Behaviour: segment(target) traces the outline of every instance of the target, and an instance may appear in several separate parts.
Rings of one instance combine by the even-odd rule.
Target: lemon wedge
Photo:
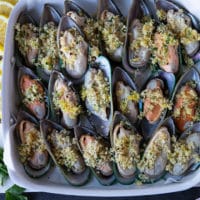
[[[0,60],[3,55],[4,49],[4,48],[2,44],[0,44]]]
[[[3,46],[4,46],[5,35],[7,26],[8,18],[6,16],[2,15],[0,15],[0,45]]]
[[[0,1],[0,15],[5,15],[3,16],[9,17],[10,14],[14,6],[12,4],[8,2],[2,1]]]
[[[17,0],[0,0],[0,2],[7,2],[13,5],[13,6],[19,1]]]

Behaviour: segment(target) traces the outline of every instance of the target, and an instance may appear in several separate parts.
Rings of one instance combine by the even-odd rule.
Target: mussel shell
[[[78,95],[75,89],[72,84],[72,82],[67,79],[63,74],[55,70],[53,70],[50,77],[48,88],[48,94],[50,106],[51,112],[51,119],[56,122],[60,124],[62,124],[62,126],[69,128],[73,128],[74,125],[72,125],[72,126],[68,124],[68,125],[63,123],[61,119],[62,117],[62,112],[56,109],[54,104],[53,101],[54,86],[57,79],[59,79],[59,78],[63,80],[67,86],[68,86]],[[77,123],[79,123],[79,119],[77,119]],[[79,102],[79,97],[78,100]]]
[[[110,142],[112,147],[114,146],[113,135],[113,133],[115,126],[121,122],[123,122],[127,123],[131,126],[135,133],[139,133],[138,132],[135,127],[131,125],[130,121],[128,121],[128,119],[123,115],[119,112],[117,111],[115,111],[112,124],[111,123],[110,134]],[[137,168],[135,172],[132,176],[126,178],[121,175],[119,171],[116,163],[113,163],[113,170],[116,178],[119,183],[126,185],[133,183],[137,175]]]
[[[60,41],[61,33],[71,28],[75,28],[84,39],[85,39],[85,36],[83,32],[80,28],[69,16],[66,15],[62,17],[59,24],[57,36],[57,43],[59,50],[60,48]],[[80,78],[76,79],[71,77],[66,71],[67,70],[62,67],[64,66],[61,66],[61,70],[64,75],[75,84],[81,84],[79,83],[83,82],[84,78],[84,74],[85,74],[87,70],[86,70]],[[59,65],[64,65],[63,60],[62,62],[61,60],[62,64]]]
[[[173,73],[168,73],[160,70],[151,76],[151,77],[147,82],[144,88],[145,89],[147,84],[152,80],[152,79],[157,78],[161,79],[164,83],[164,89],[163,93],[165,97],[169,98],[170,101],[172,98],[173,93],[175,85],[175,81],[176,81],[175,77]],[[164,118],[167,112],[166,108],[162,113],[159,119],[154,123],[153,124],[149,123],[147,119],[145,118],[143,118],[140,122],[140,127],[145,139],[147,139],[151,138],[152,134],[155,130],[159,124]],[[143,102],[141,102],[142,108],[143,106]]]
[[[176,11],[180,10],[180,9],[184,11],[184,15],[185,14],[190,17],[193,27],[199,31],[200,31],[200,24],[198,19],[185,8],[177,3],[175,3],[169,0],[157,0],[156,2],[156,6],[158,9],[162,9],[166,11],[170,10],[174,10]]]
[[[157,137],[158,130],[162,127],[166,127],[167,128],[169,133],[169,137],[170,137],[173,135],[175,135],[175,126],[172,118],[170,117],[167,118],[160,123],[156,130],[155,130],[153,135],[150,141],[149,142],[148,146],[147,146],[143,155],[144,156],[149,147],[149,145],[150,145],[154,144],[152,142],[155,138],[156,137]],[[143,174],[148,178],[144,180],[142,178],[141,181],[147,183],[151,183],[155,182],[159,180],[164,176],[166,172],[165,171],[165,167],[162,172],[158,174],[152,175],[154,176],[147,174],[149,173],[143,172]],[[167,163],[167,156],[166,158],[166,165]],[[171,145],[168,147],[171,148]],[[171,139],[169,138],[169,142]],[[140,179],[140,176],[139,177]]]
[[[60,21],[60,17],[61,18],[59,13],[54,7],[49,4],[45,4],[43,8],[42,15],[40,21],[40,34],[41,32],[41,31],[44,25],[50,22],[54,22],[54,24],[58,27]],[[44,69],[40,66],[37,66],[37,73],[39,77],[43,80],[48,83],[50,75],[51,74],[47,74]],[[58,63],[54,66],[53,67],[54,69],[58,68],[58,64],[60,64]],[[59,62],[59,58],[58,61]]]
[[[43,88],[45,93],[45,97],[47,97],[47,91],[45,87],[41,81],[39,79],[35,73],[30,69],[24,66],[20,66],[18,70],[17,81],[17,85],[20,98],[23,99],[23,95],[20,88],[20,81],[22,76],[24,75],[28,75],[33,79],[37,80]],[[46,113],[44,117],[44,118],[48,118],[49,114],[49,103],[47,98],[45,99],[46,109]],[[32,113],[32,114],[34,113],[30,110],[24,105],[22,106],[24,106],[26,111]],[[37,116],[34,117],[37,117],[39,119],[41,118]]]
[[[113,114],[113,107],[112,92],[112,88],[111,71],[111,67],[109,62],[108,59],[102,56],[101,56],[97,58],[94,64],[89,67],[94,68],[102,70],[104,74],[108,79],[110,87],[110,104],[109,113],[109,117],[107,120],[99,119],[101,118],[95,115],[96,114],[89,113],[88,115],[88,119],[93,127],[96,129],[96,132],[104,137],[108,137],[109,133],[109,128],[112,120]],[[87,110],[90,112],[91,112],[91,110]],[[88,70],[87,74],[89,72]],[[87,105],[86,106],[87,108]]]
[[[90,17],[90,15],[82,8],[73,0],[65,0],[64,5],[64,14],[66,15],[69,11],[73,11],[77,13],[81,13],[88,17]]]
[[[110,175],[111,176],[106,176],[101,173],[97,170],[91,167],[90,168],[91,170],[94,175],[100,184],[107,186],[113,184],[115,180],[115,178],[114,174]],[[79,142],[80,139],[82,134],[88,134],[95,137],[99,137],[96,133],[91,130],[84,127],[76,126],[74,129],[75,136],[78,142],[78,146],[80,150],[82,153],[83,155],[83,151]],[[105,138],[104,140],[107,145],[109,145],[109,143]]]
[[[52,162],[49,155],[47,156],[49,156],[47,165],[44,167],[38,170],[33,168],[27,163],[26,163],[23,165],[26,173],[31,177],[34,178],[38,178],[44,175],[49,172],[50,168],[51,168]],[[21,143],[20,135],[17,129],[19,128],[17,128],[22,120],[26,120],[32,122],[30,123],[34,123],[37,127],[39,130],[39,122],[32,116],[26,112],[24,111],[20,111],[17,116],[17,119],[15,127],[15,131],[16,133],[15,138],[17,142],[18,145],[22,144]]]
[[[129,86],[132,90],[138,92],[138,90],[135,84],[128,74],[121,68],[120,67],[116,67],[114,70],[112,77],[112,90],[113,102],[114,110],[117,110],[117,103],[116,99],[115,88],[117,86],[115,86],[118,81],[122,81],[125,85]],[[132,121],[132,119],[128,119],[131,121]],[[139,107],[138,105],[138,109],[139,111]]]
[[[89,168],[87,168],[80,174],[76,174],[71,171],[69,171],[64,167],[58,164],[58,163],[54,155],[51,150],[51,146],[48,141],[47,138],[49,134],[50,134],[53,129],[60,131],[64,129],[63,127],[51,121],[47,120],[42,120],[40,124],[40,127],[44,141],[48,151],[56,165],[57,166],[58,166],[60,171],[63,175],[66,180],[72,185],[76,186],[80,186],[86,184],[90,177],[90,172]],[[73,137],[73,133],[72,132],[70,133],[71,137]]]
[[[196,81],[195,82],[197,85],[195,89],[195,90],[197,93],[199,97],[200,93],[200,76],[196,69],[195,68],[191,68],[191,69],[185,72],[182,76],[177,83],[172,96],[173,103],[175,100],[176,94],[179,92],[182,87],[183,86],[188,82],[192,81]],[[186,129],[189,124],[186,124],[185,126],[185,130]],[[178,129],[177,132],[179,132]]]
[[[200,165],[200,163],[196,163],[193,159],[186,163],[186,164],[184,168],[181,169],[183,170],[178,173],[180,174],[175,174],[168,172],[170,173],[166,176],[166,180],[172,182],[180,181],[184,176],[196,170],[197,170]],[[195,123],[191,126],[186,129],[181,135],[179,139],[186,140],[187,140],[188,136],[190,136],[195,133],[199,134],[199,136],[200,138],[200,123],[198,122],[196,123]],[[197,139],[196,138],[195,142],[199,142],[199,138]],[[199,147],[198,149],[198,153],[200,153],[199,151]],[[200,144],[199,145],[200,147]]]
[[[114,14],[115,15],[117,15],[121,17],[122,18],[123,16],[120,10],[113,0],[98,0],[97,15],[97,19],[100,20],[101,18],[101,16],[102,12],[106,10]],[[121,62],[122,58],[122,53],[121,55],[117,55],[121,53],[122,52],[118,53],[115,52],[113,53],[109,55],[108,55],[112,61],[117,62]],[[102,51],[104,56],[105,55],[107,54],[105,50],[105,44],[102,40],[101,43],[101,53]]]
[[[147,5],[143,2],[145,1],[135,0],[134,2],[133,0],[128,14],[127,25],[127,31],[124,48],[123,51],[123,56],[122,63],[123,61],[123,66],[129,73],[134,74],[136,69],[146,68],[144,67],[146,66],[148,61],[140,63],[141,64],[136,65],[132,65],[129,60],[129,47],[131,43],[130,39],[130,35],[132,32],[132,23],[135,19],[139,19],[143,16],[148,15],[150,15],[150,10],[149,12]]]
[[[15,49],[16,65],[18,66],[25,65],[33,69],[35,68],[35,66],[29,62],[27,58],[23,56],[20,52],[16,41],[15,42]],[[21,26],[22,25],[30,23],[36,26],[38,26],[38,25],[33,17],[29,14],[25,12],[22,12],[19,16],[17,20],[17,24],[18,22]]]

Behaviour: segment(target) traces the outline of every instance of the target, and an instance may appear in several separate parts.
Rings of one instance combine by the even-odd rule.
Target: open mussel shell
[[[165,169],[167,162],[167,151],[170,150],[171,146],[171,136],[176,134],[175,133],[175,128],[173,120],[170,116],[169,118],[167,118],[162,122],[160,124],[156,130],[155,131],[144,152],[142,159],[143,163],[145,166],[141,168],[139,168],[140,172],[139,176],[138,176],[141,181],[147,183],[152,183],[157,181],[161,179],[165,174]],[[150,155],[152,153],[152,156],[154,152],[152,152],[151,151],[153,147],[154,151],[156,149],[155,153],[158,155],[155,160],[153,164],[152,168],[148,168],[149,165],[148,162],[152,162],[151,158],[146,157],[146,155]],[[156,143],[160,147],[155,147]],[[165,142],[163,143],[162,139],[164,138]],[[158,150],[159,148],[159,153],[157,152]],[[160,138],[161,140],[162,142],[160,142]]]
[[[15,49],[16,65],[18,66],[25,65],[31,68],[32,69],[36,68],[35,67],[29,60],[27,56],[24,57],[20,52],[18,46],[17,42],[15,40]],[[17,24],[18,23],[21,25],[28,24],[32,24],[36,26],[38,26],[38,25],[33,17],[29,14],[25,12],[22,12],[19,16],[17,20]],[[37,59],[37,57],[36,57],[33,59]]]
[[[113,13],[115,15],[116,15],[120,16],[123,21],[123,16],[120,10],[117,6],[113,0],[98,0],[97,15],[97,19],[100,20],[103,12],[106,11]],[[105,48],[106,44],[102,41],[101,48],[102,53],[103,51],[103,55],[109,54],[108,55],[112,61],[117,62],[121,62],[122,58],[122,53],[123,47],[119,47],[112,53],[106,53]]]
[[[85,35],[84,34],[80,28],[75,22],[73,22],[75,21],[68,16],[66,15],[62,17],[59,24],[57,36],[57,44],[59,49],[61,48],[60,41],[60,39],[62,35],[65,31],[70,29],[73,28],[77,30],[81,36],[85,39]],[[78,84],[82,82],[84,78],[84,74],[85,74],[87,70],[87,66],[79,66],[82,68],[77,74],[73,72],[73,76],[71,72],[67,72],[65,64],[63,60],[61,58],[61,64],[60,62],[61,68],[61,70],[65,76],[75,84]]]
[[[195,146],[195,150],[194,148],[195,153],[200,154],[200,123],[194,123],[194,124],[184,131],[181,135],[179,139],[184,140],[186,144],[191,144],[191,143]],[[184,166],[182,164],[176,163],[174,166],[173,171],[169,174],[171,174],[173,178],[178,179],[176,178],[180,179],[185,175],[191,172],[196,170],[200,165],[200,163],[199,162],[195,162],[195,160],[191,158],[191,160],[187,160],[189,161],[185,163]]]
[[[42,32],[43,26],[51,22],[52,23],[54,23],[55,27],[58,27],[60,21],[60,17],[61,18],[59,13],[54,7],[49,4],[45,4],[43,8],[42,15],[40,19],[40,35]],[[39,77],[43,80],[48,83],[51,71],[43,68],[42,66],[37,66],[37,73]],[[57,69],[59,64],[59,58],[57,58],[57,62],[53,67],[53,69]],[[55,38],[55,42],[57,42],[57,38]],[[39,53],[40,55],[40,51],[39,49]]]
[[[157,2],[156,0],[156,5],[157,9],[161,9],[167,12],[167,11],[172,10],[177,11],[181,9],[183,12],[183,14],[190,18],[192,24],[191,24],[193,28],[194,28],[198,31],[200,31],[200,24],[198,19],[188,11],[184,8],[178,4],[168,0],[158,0]],[[198,41],[194,42],[193,42],[185,46],[186,51],[189,56],[194,56],[197,52],[198,51],[200,46]]]
[[[109,83],[110,91],[109,90],[110,100],[110,107],[106,110],[107,116],[106,120],[101,118],[95,114],[94,113],[92,106],[90,106],[89,101],[88,103],[86,99],[85,103],[86,107],[89,112],[88,117],[88,119],[92,125],[96,130],[98,134],[102,135],[104,137],[108,137],[109,133],[109,130],[113,115],[113,107],[112,92],[111,67],[109,62],[108,59],[103,56],[99,56],[101,57],[98,57],[93,65],[91,65],[88,71],[85,76],[84,85],[83,83],[84,87],[87,83],[88,78],[90,71],[90,69],[94,68],[98,70],[99,68],[103,72]]]
[[[149,54],[147,51],[145,58],[139,62],[131,63],[130,60],[131,53],[130,49],[131,39],[135,33],[134,32],[136,31],[134,31],[137,26],[137,23],[133,23],[138,19],[142,19],[140,18],[147,15],[150,15],[150,13],[144,1],[135,0],[137,1],[132,1],[132,3],[128,14],[127,25],[127,31],[124,48],[123,53],[123,60],[122,60],[124,68],[130,73],[132,74],[134,73],[136,69],[140,69],[144,68],[147,64],[149,60],[150,55],[150,51]]]
[[[41,153],[38,159],[34,159],[32,162],[28,162],[24,164],[24,168],[26,172],[30,177],[34,178],[38,178],[44,175],[50,170],[51,166],[51,161],[50,157],[48,153],[47,153],[42,156],[42,154]],[[23,133],[20,134],[20,123],[24,121],[24,124],[26,120],[27,121],[34,124],[38,129],[39,130],[40,130],[39,123],[34,117],[24,111],[20,111],[17,116],[16,127],[15,125],[16,138],[15,136],[18,145],[22,144],[21,137],[20,135]],[[30,163],[34,163],[34,161],[39,162],[44,164],[41,159],[44,158],[45,155],[45,166],[41,167],[41,166],[38,168],[32,166],[34,165]]]
[[[49,114],[49,108],[48,104],[49,104],[47,97],[47,91],[45,87],[41,81],[39,79],[35,73],[30,69],[24,66],[20,66],[18,70],[17,81],[17,85],[19,94],[22,101],[23,103],[24,96],[22,92],[21,85],[22,78],[25,76],[30,77],[30,79],[35,81],[43,88],[44,92],[44,102],[45,106],[44,107],[40,105],[39,107],[38,104],[32,107],[31,109],[29,108],[24,104],[23,105],[25,110],[28,112],[32,113],[36,118],[40,120],[41,119],[47,118]],[[26,84],[28,83],[23,83]],[[27,86],[29,86],[28,84]]]
[[[57,166],[58,166],[65,179],[72,185],[76,186],[80,186],[83,185],[89,180],[90,176],[90,171],[88,167],[86,167],[84,171],[78,174],[74,173],[72,170],[68,170],[66,167],[59,164],[54,154],[53,154],[51,145],[48,140],[48,137],[54,129],[58,131],[57,135],[61,131],[65,129],[61,126],[51,121],[47,120],[42,120],[40,124],[40,126],[44,141],[48,151],[56,165]],[[71,132],[70,131],[69,136],[73,137],[73,133]]]
[[[128,74],[121,68],[120,67],[116,67],[114,70],[112,78],[112,88],[113,100],[114,110],[117,110],[121,112],[121,110],[119,110],[119,105],[118,105],[120,100],[117,99],[116,91],[117,83],[121,82],[125,87],[129,86],[132,90],[133,91],[138,92],[138,90],[135,84]],[[131,123],[135,123],[137,122],[137,118],[139,113],[139,107],[138,103],[133,103],[135,104],[129,112],[130,113],[124,113],[124,115],[128,118]],[[125,96],[126,95],[126,91],[125,90],[124,94],[120,94]]]
[[[73,86],[71,81],[68,80],[63,74],[59,72],[54,70],[51,74],[48,87],[48,94],[50,106],[51,112],[51,119],[56,122],[60,124],[65,127],[70,128],[70,129],[74,127],[79,121],[78,117],[77,117],[73,119],[72,120],[69,116],[65,116],[64,118],[62,111],[58,110],[55,106],[53,100],[53,96],[55,93],[56,92],[54,87],[57,80],[62,80],[66,86],[70,87],[75,94],[78,95]],[[78,96],[78,100],[79,102],[79,98]]]
[[[172,98],[173,102],[175,102],[176,95],[177,95],[181,88],[185,85],[190,82],[194,82],[196,85],[195,91],[197,92],[199,98],[200,92],[200,76],[196,69],[195,68],[191,68],[191,69],[185,72],[182,76],[177,83],[173,93]],[[187,127],[191,124],[191,120],[190,122],[186,122],[184,125],[184,130],[188,128]],[[177,128],[177,132],[181,132],[178,130]]]
[[[152,75],[143,88],[145,89],[147,85],[150,81],[154,79],[158,79],[162,81],[164,84],[163,93],[164,97],[169,99],[170,101],[172,98],[174,89],[176,80],[174,74],[165,72],[160,70],[159,70]],[[145,139],[147,139],[151,138],[153,132],[154,132],[158,125],[164,118],[167,112],[166,108],[165,110],[163,110],[160,116],[154,123],[150,123],[145,117],[139,122],[139,125]],[[143,107],[140,109],[143,109],[144,105],[144,102],[141,102],[140,106]]]
[[[94,168],[90,167],[91,170],[94,175],[100,184],[107,186],[113,184],[115,180],[115,178],[114,174],[112,174],[108,176],[103,175],[100,171]],[[96,133],[91,130],[84,127],[76,126],[74,129],[75,136],[78,142],[78,144],[79,148],[83,155],[83,151],[80,144],[80,139],[83,134],[87,134],[95,137],[95,138],[99,137]],[[107,146],[109,146],[109,142],[105,139],[102,138]]]
[[[67,13],[72,11],[73,12],[77,12],[75,13],[80,14],[84,16],[85,15],[86,17],[90,17],[88,13],[82,8],[77,4],[75,0],[65,0],[64,5],[64,14],[66,15]],[[76,23],[79,25],[77,22]]]
[[[116,111],[114,114],[113,121],[111,125],[110,134],[110,140],[112,148],[114,147],[114,138],[116,137],[114,132],[117,125],[121,124],[119,123],[123,123],[128,126],[131,127],[135,134],[137,131],[134,126],[131,125],[131,124],[125,116],[120,113],[121,112]],[[138,173],[136,163],[133,171],[134,171],[131,175],[127,175],[126,177],[121,174],[119,168],[118,169],[118,165],[115,161],[115,163],[113,163],[113,168],[115,176],[118,182],[122,184],[127,185],[133,183]],[[126,170],[123,172],[125,175]],[[138,148],[139,146],[141,144],[138,144]]]

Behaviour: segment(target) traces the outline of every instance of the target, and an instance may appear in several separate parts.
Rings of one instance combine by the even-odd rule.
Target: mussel
[[[97,15],[100,25],[99,29],[100,29],[101,36],[103,43],[103,49],[105,49],[107,55],[114,61],[119,62],[122,60],[122,56],[123,46],[125,41],[126,29],[125,23],[122,15],[120,11],[113,1],[111,0],[99,0],[98,3],[98,11]]]
[[[108,136],[109,130],[109,126],[111,122],[113,113],[112,91],[111,78],[111,67],[109,62],[105,57],[101,56],[97,58],[95,63],[90,67],[85,76],[85,78],[81,94],[82,98],[85,102],[86,107],[89,113],[88,117],[91,123],[96,129],[97,132],[104,136]]]
[[[51,165],[50,158],[48,152],[45,147],[40,130],[39,123],[36,119],[27,113],[21,110],[18,114],[15,128],[16,138],[18,142],[18,150],[20,158],[21,161],[27,174],[31,177],[35,178],[40,177],[47,173],[49,170]]]
[[[81,30],[77,25],[69,16],[66,15],[61,18],[58,29],[57,41],[60,54],[63,64],[64,71],[67,76],[76,82],[77,82],[82,79],[87,69],[88,53],[88,45],[86,41],[85,42],[85,37]]]
[[[111,126],[110,135],[111,144],[113,153],[114,153],[114,171],[116,178],[120,183],[125,184],[131,184],[135,179],[137,172],[137,163],[139,162],[140,158],[140,142],[142,138],[138,133],[137,131],[131,124],[127,119],[127,118],[117,111],[114,114],[113,122]]]
[[[83,185],[88,181],[90,176],[90,172],[89,168],[85,165],[83,158],[79,150],[74,137],[72,131],[67,130],[55,123],[48,120],[42,120],[40,126],[45,144],[48,151],[56,165],[58,166],[61,172],[68,182],[72,185],[78,186]]]
[[[48,4],[44,4],[42,15],[40,21],[39,39],[40,45],[39,49],[39,53],[37,61],[37,72],[38,74],[43,80],[48,81],[50,74],[53,69],[58,68],[59,58],[59,54],[57,46],[57,30],[60,19],[60,15],[59,14],[55,9],[54,7]]]
[[[52,118],[55,121],[62,124],[65,127],[69,128],[73,128],[78,122],[78,118],[82,110],[80,103],[78,94],[77,93],[73,87],[71,82],[66,78],[59,72],[58,71],[54,71],[51,73],[48,90],[48,94],[51,106],[51,110]]]
[[[36,64],[39,50],[39,30],[38,26],[32,16],[24,12],[20,14],[20,15],[15,26],[15,36],[16,46],[15,51],[16,49],[15,55],[16,53],[17,63],[18,65],[23,64],[24,64],[31,68],[34,68]],[[20,58],[22,57],[23,59]]]
[[[180,39],[180,42],[184,45],[187,55],[191,56],[191,57],[195,55],[199,49],[199,42],[200,36],[197,31],[199,31],[200,29],[198,20],[190,13],[184,8],[179,5],[167,0],[159,0],[156,2],[156,6],[158,10],[164,11],[166,16],[164,17],[167,23],[172,31],[177,34]]]
[[[78,126],[74,128],[76,138],[77,138],[80,150],[81,151],[85,161],[86,165],[90,167],[93,173],[99,182],[103,185],[111,185],[115,180],[114,174],[113,173],[111,156],[110,151],[110,145],[107,140],[103,139],[103,138],[98,136],[91,130],[81,127]]]
[[[175,137],[172,143],[172,149],[169,155],[168,164],[166,168],[169,173],[174,176],[178,176],[179,177],[184,175],[185,174],[190,172],[195,165],[194,171],[199,166],[200,158],[200,123],[195,123],[185,131],[183,132],[178,140]]]
[[[200,79],[198,72],[194,69],[192,67],[192,69],[186,72],[183,75],[180,79],[176,86],[173,97],[174,101],[173,114],[172,114],[178,131],[183,132],[187,127],[189,125],[195,121],[199,121],[199,108],[198,110],[199,104],[199,97],[200,87],[199,83]]]
[[[170,101],[172,96],[175,84],[175,78],[173,74],[162,71],[159,71],[153,75],[152,76],[147,82],[147,83],[144,89],[141,94],[142,98],[142,103],[143,107],[142,114],[143,119],[141,120],[140,125],[142,132],[143,133],[145,138],[150,138],[152,133],[160,122],[165,116],[168,109],[171,109],[172,106]]]
[[[31,113],[38,119],[44,119],[48,114],[48,107],[46,90],[43,84],[33,72],[32,70],[23,66],[21,66],[18,70],[18,88],[20,96],[24,105],[30,113]]]
[[[139,112],[139,107],[138,103],[140,98],[137,88],[135,84],[129,76],[124,70],[119,67],[115,68],[113,73],[112,80],[113,97],[114,109],[119,111],[129,119],[132,123],[136,123],[138,118]]]
[[[123,62],[125,69],[126,69],[131,72],[133,69],[140,68],[144,67],[150,59],[152,42],[153,31],[155,28],[153,21],[150,17],[150,14],[148,9],[144,9],[146,8],[144,1],[139,1],[137,0],[132,2],[129,12],[127,24],[128,30],[127,29],[126,39],[124,47],[124,51]]]
[[[75,22],[82,30],[85,35],[86,39],[89,44],[89,51],[88,62],[93,62],[99,56],[101,51],[100,50],[99,33],[99,29],[97,20],[94,18],[93,18],[74,1],[70,0],[65,0],[65,15],[66,15],[72,18]]]
[[[141,160],[139,164],[139,168],[140,172],[139,177],[140,178],[142,182],[154,182],[160,179],[165,173],[165,169],[167,164],[168,158],[168,153],[170,152],[171,146],[171,136],[175,134],[175,127],[172,118],[168,118],[163,121],[155,131],[153,136],[149,142],[145,150]]]

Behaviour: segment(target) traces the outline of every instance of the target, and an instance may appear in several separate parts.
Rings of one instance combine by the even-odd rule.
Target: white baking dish
[[[132,185],[125,186],[119,184],[115,184],[111,186],[102,186],[93,178],[87,185],[79,187],[74,187],[69,185],[60,174],[57,169],[52,169],[48,175],[38,179],[32,179],[28,177],[19,161],[13,137],[12,114],[16,114],[18,101],[15,96],[16,84],[14,77],[15,72],[14,67],[14,60],[13,56],[14,44],[14,25],[21,11],[26,10],[32,13],[36,19],[39,19],[43,5],[48,2],[56,6],[62,12],[64,0],[20,0],[14,9],[11,15],[8,26],[5,47],[5,52],[3,68],[3,121],[3,132],[5,144],[5,149],[4,160],[8,167],[9,175],[13,182],[21,186],[33,190],[54,193],[74,195],[93,196],[132,196],[149,195],[179,191],[187,189],[196,185],[200,180],[200,169],[182,179],[180,183],[166,184],[162,181],[152,184],[148,184],[140,186]],[[188,9],[198,17],[200,18],[200,8],[198,0],[187,0],[183,1],[179,0]],[[78,0],[85,10],[91,13],[94,13],[96,9],[96,0]],[[116,0],[117,4],[122,11],[124,15],[127,15],[130,2],[130,0]]]

